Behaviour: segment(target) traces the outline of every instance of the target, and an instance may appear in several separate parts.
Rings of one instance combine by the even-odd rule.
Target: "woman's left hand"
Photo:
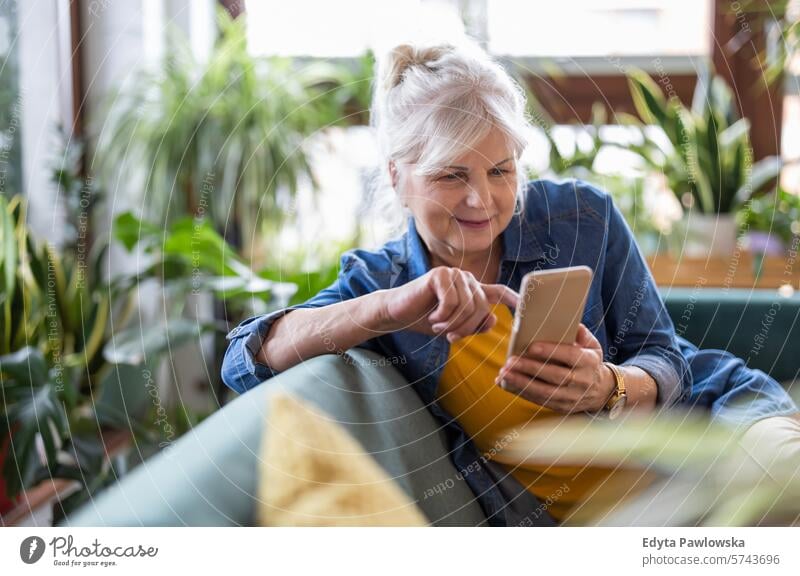
[[[603,351],[599,342],[585,325],[581,322],[575,344],[569,344],[538,341],[531,344],[521,356],[510,356],[495,382],[505,389],[541,406],[563,413],[601,410],[615,390],[615,379],[610,369],[603,365]],[[500,384],[505,379],[505,385]]]

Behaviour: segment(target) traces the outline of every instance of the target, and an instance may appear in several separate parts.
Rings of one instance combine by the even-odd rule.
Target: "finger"
[[[463,305],[457,311],[448,327],[448,339],[451,343],[462,337],[476,333],[479,327],[485,318],[488,307],[486,300],[477,282],[470,273],[462,273],[456,282],[463,297]]]
[[[596,349],[601,347],[599,342],[589,328],[582,323],[580,323],[576,340],[576,344],[584,348],[591,348]]]
[[[459,304],[459,296],[457,287],[453,284],[453,275],[445,273],[433,276],[434,289],[438,303],[436,309],[428,316],[428,320],[433,324],[445,321],[450,317]]]
[[[585,395],[585,391],[576,393],[575,388],[558,387],[537,379],[531,379],[519,373],[515,373],[505,380],[505,386],[501,386],[507,391],[536,404],[562,413],[571,413],[580,409],[580,405]]]
[[[549,407],[553,405],[561,405],[568,402],[565,391],[561,388],[528,376],[516,371],[513,371],[508,373],[502,381],[501,386],[504,390],[516,394],[525,399],[541,406]]]
[[[482,284],[482,288],[487,297],[489,303],[492,304],[502,303],[514,308],[518,307],[519,297],[518,293],[509,287],[501,284]]]
[[[479,330],[481,332],[487,332],[491,330],[495,326],[497,321],[497,317],[494,313],[490,313],[484,320]]]
[[[552,385],[563,386],[575,381],[575,374],[572,369],[553,363],[547,363],[524,357],[512,356],[500,372],[500,376],[504,377],[507,372],[519,372],[532,378],[546,382]]]
[[[571,344],[564,344],[552,342],[537,341],[531,343],[524,351],[522,355],[535,359],[550,362],[558,362],[566,366],[577,366],[581,365],[586,361],[584,349],[578,346]]]
[[[461,273],[457,273],[453,275],[452,288],[457,295],[457,305],[450,309],[450,313],[433,326],[434,330],[440,329],[443,332],[450,333],[455,331],[463,322],[464,311],[468,307],[472,305],[469,291],[466,285],[466,282]]]
[[[469,334],[478,333],[482,331],[487,320],[493,315],[490,309],[491,307],[481,285],[473,275],[469,274],[465,274],[474,308],[472,315],[459,330],[463,329],[464,333]]]

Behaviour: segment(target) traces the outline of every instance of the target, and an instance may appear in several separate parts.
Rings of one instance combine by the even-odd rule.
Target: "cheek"
[[[447,227],[451,221],[455,211],[455,205],[450,198],[441,194],[430,193],[418,203],[419,213],[431,223],[431,226],[440,227]]]
[[[516,203],[516,191],[514,190],[509,193],[508,190],[501,194],[495,195],[495,205],[497,208],[498,218],[505,226],[512,218]]]
[[[512,213],[515,207],[517,194],[516,181],[513,184],[505,187],[495,195],[495,202],[502,213]]]

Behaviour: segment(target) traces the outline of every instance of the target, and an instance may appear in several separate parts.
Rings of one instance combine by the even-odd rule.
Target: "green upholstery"
[[[749,367],[761,369],[780,382],[785,383],[798,379],[800,368],[800,292],[788,297],[780,296],[776,290],[761,289],[757,290],[706,288],[661,288],[661,292],[677,333],[700,348],[710,348],[726,350],[745,360]]]
[[[327,355],[316,357],[278,375],[234,400],[163,451],[137,467],[123,479],[61,523],[65,526],[170,526],[252,525],[256,506],[257,464],[269,394],[284,391],[294,394],[316,405],[345,427],[419,506],[433,525],[478,525],[486,519],[467,485],[450,462],[445,448],[444,433],[396,368],[374,352],[356,348],[343,356]]]
[[[139,466],[119,482],[61,523],[68,526],[252,525],[257,481],[256,466],[265,417],[267,395],[284,389],[309,400],[342,422],[421,508],[434,525],[477,525],[485,519],[464,481],[459,479],[448,459],[443,438],[431,416],[397,370],[372,352],[355,348],[343,357],[325,355],[308,361],[281,374],[231,402],[165,450]],[[751,367],[761,369],[783,382],[797,378],[800,362],[798,346],[800,342],[800,296],[779,300],[775,291],[695,289],[661,289],[679,334],[700,347],[725,349],[746,359]],[[765,345],[757,354],[752,354],[755,338],[768,314],[772,318]]]

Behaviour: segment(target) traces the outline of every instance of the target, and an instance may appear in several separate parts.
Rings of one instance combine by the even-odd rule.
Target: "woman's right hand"
[[[424,275],[404,285],[385,291],[382,306],[382,313],[387,331],[411,330],[431,335],[446,335],[449,343],[469,335],[490,330],[497,320],[491,309],[498,302],[516,308],[519,296],[513,289],[501,284],[482,284],[469,272],[453,267],[440,266],[432,269]]]

